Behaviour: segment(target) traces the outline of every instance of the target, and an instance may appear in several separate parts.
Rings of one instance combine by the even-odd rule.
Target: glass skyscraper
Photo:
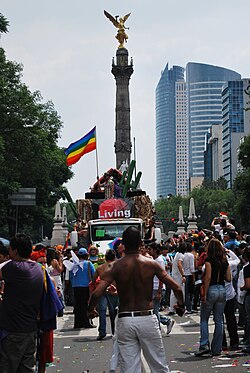
[[[184,81],[184,68],[179,66],[174,66],[169,69],[167,64],[161,75],[160,79],[156,88],[156,176],[157,198],[165,197],[169,194],[176,195],[176,104],[175,100],[176,90],[176,82],[180,81]]]
[[[189,164],[190,176],[194,179],[196,178],[201,180],[204,176],[204,162],[205,136],[211,126],[217,124],[222,124],[222,98],[221,93],[224,82],[237,80],[241,79],[241,75],[234,71],[221,67],[198,63],[189,62],[186,67],[186,78],[188,94],[189,138]]]
[[[250,132],[250,113],[244,109],[247,107],[246,101],[249,99],[245,92],[250,85],[250,79],[243,79],[236,81],[229,81],[223,86],[222,95],[222,101],[223,109],[222,107],[223,117],[222,131],[223,149],[222,153],[223,165],[223,173],[225,178],[228,182],[228,187],[232,187],[237,171],[237,152],[241,139]]]

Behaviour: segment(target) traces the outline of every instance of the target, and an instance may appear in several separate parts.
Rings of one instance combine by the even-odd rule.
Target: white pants
[[[158,321],[156,315],[147,315],[149,316],[128,317],[118,318],[117,325],[117,333],[120,358],[120,373],[136,373],[141,372],[141,349],[146,360],[150,368],[152,373],[169,373],[170,371],[167,364],[165,352]]]

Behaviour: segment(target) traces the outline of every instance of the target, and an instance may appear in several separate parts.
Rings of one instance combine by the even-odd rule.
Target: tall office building
[[[237,80],[241,79],[241,76],[237,72],[221,67],[198,63],[189,62],[186,67],[186,77],[188,97],[189,136],[189,166],[191,181],[190,179],[191,188],[202,183],[204,176],[204,162],[205,138],[208,131],[211,126],[217,124],[222,124],[222,107],[221,90],[225,82]]]
[[[247,103],[249,100],[249,96],[244,92],[250,88],[250,79],[244,79],[240,80],[227,82],[223,87],[222,94],[222,111],[223,115],[222,130],[222,148],[223,170],[223,175],[228,182],[228,187],[232,188],[237,172],[237,152],[242,138],[250,133],[250,111],[246,111]]]
[[[175,97],[176,105],[176,195],[187,196],[189,189],[189,179],[188,156],[188,128],[187,105],[187,97],[186,84],[183,80],[182,82],[176,82],[176,93]]]
[[[175,100],[176,88],[176,82],[180,81],[184,81],[184,68],[179,66],[174,66],[169,69],[167,65],[162,73],[156,89],[156,174],[157,198],[165,197],[169,194],[176,195],[176,104]]]
[[[215,124],[217,125],[212,125],[208,132],[206,136],[204,156],[204,178],[211,181],[217,181],[221,177],[223,177],[222,149],[222,124]]]

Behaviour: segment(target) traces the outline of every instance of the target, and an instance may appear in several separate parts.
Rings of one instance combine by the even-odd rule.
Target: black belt
[[[153,310],[146,310],[144,311],[138,311],[124,312],[118,313],[118,318],[126,317],[130,317],[145,316],[152,315],[154,314]]]

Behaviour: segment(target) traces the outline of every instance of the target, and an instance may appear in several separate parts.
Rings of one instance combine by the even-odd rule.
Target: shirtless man
[[[182,317],[185,309],[181,287],[175,282],[157,262],[143,256],[139,254],[139,247],[141,243],[140,231],[134,227],[129,227],[124,231],[122,240],[125,247],[125,256],[122,258],[108,265],[107,269],[103,274],[97,288],[92,294],[89,305],[89,317],[95,318],[97,315],[95,308],[99,299],[106,289],[114,281],[116,282],[120,303],[118,315],[117,330],[117,334],[120,357],[120,373],[137,373],[141,371],[141,348],[152,372],[162,373],[166,373],[170,372],[167,364],[164,347],[157,318],[153,313],[153,303],[152,299],[153,287],[153,279],[155,275],[164,283],[172,288],[177,298],[176,312]]]

